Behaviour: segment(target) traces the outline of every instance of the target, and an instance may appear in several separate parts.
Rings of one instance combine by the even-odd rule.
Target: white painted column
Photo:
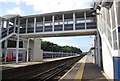
[[[0,40],[1,38],[2,34],[1,36],[2,32],[3,22],[2,20],[0,23]],[[0,42],[0,57],[2,57],[2,42]],[[3,59],[1,58],[0,58],[1,61]]]
[[[6,59],[7,55],[6,57],[7,53],[7,49],[8,41],[6,38],[5,42],[4,46],[5,44],[4,48],[6,49],[4,49],[5,55],[4,53],[5,57],[5,62],[6,64]],[[9,34],[9,27],[8,29],[9,25],[9,21],[6,21],[6,23],[7,35]]]
[[[34,18],[34,33],[36,33],[36,18]]]
[[[26,60],[28,63],[29,59],[29,38],[27,41],[27,60]]]
[[[97,35],[95,38],[95,64],[98,65],[98,48],[97,39]]]
[[[18,20],[18,32],[17,32],[19,35],[20,27],[20,20]]]
[[[85,29],[87,29],[86,18],[86,12],[84,12],[84,16],[85,24]]]
[[[5,22],[7,22],[6,25],[7,31],[7,35],[9,35],[9,21],[9,20]]]
[[[54,33],[54,14],[52,17],[52,30]]]
[[[33,51],[32,57],[32,61],[42,61],[43,59],[43,50],[41,48],[41,41],[43,41],[39,38],[35,38],[34,41],[33,49],[30,50]]]
[[[117,56],[119,56],[120,55],[119,50],[120,50],[119,47],[119,36],[118,29],[119,25],[118,24],[118,19],[117,21],[118,17],[117,15],[118,13],[119,15],[119,11],[117,14],[117,8],[115,7],[119,5],[120,4],[117,5],[115,1],[114,3],[114,7],[115,19],[116,32],[117,40],[117,46],[118,52]],[[119,22],[120,22],[120,21],[119,20]]]
[[[3,21],[0,21],[0,40],[1,38],[2,31]]]
[[[98,65],[98,47],[96,47],[96,52],[95,50],[96,56],[96,65]]]
[[[16,49],[16,63],[18,63],[18,58],[19,46],[19,36],[17,36],[17,40]],[[18,32],[17,32],[19,35],[20,25],[20,20],[18,20]]]
[[[1,59],[2,55],[2,43],[0,43],[0,60],[2,60],[2,57]]]
[[[17,19],[15,17],[14,22],[14,34],[16,30],[16,21]]]
[[[63,27],[63,32],[64,30],[64,14],[62,15]]]
[[[24,52],[22,56],[22,61],[25,62],[26,60],[26,53],[28,52]],[[23,41],[23,48],[26,48],[27,50],[27,41]]]
[[[28,19],[26,19],[26,33],[27,33],[28,21]]]
[[[101,67],[101,61],[100,48],[100,37],[98,32],[97,35],[97,41],[98,53],[98,66]]]
[[[75,13],[73,13],[73,30],[75,30]]]
[[[43,33],[45,30],[45,17],[43,17]]]
[[[5,54],[5,62],[6,64],[7,52],[8,40],[6,38],[5,43],[5,52],[4,50]]]
[[[18,58],[19,46],[19,36],[17,37],[17,41],[16,52],[16,63],[18,63]]]

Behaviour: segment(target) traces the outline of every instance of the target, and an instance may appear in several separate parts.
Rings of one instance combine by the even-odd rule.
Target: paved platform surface
[[[17,64],[16,63],[6,64],[0,64],[0,70],[10,69],[14,68],[23,67],[31,65],[38,64],[42,63],[47,62],[58,60],[60,60],[68,58],[77,57],[75,56],[70,56],[66,57],[63,57],[55,58],[43,59],[43,61],[37,62],[23,62],[25,63],[21,62]]]
[[[72,68],[58,81],[108,81],[103,74],[100,68],[95,65],[94,62],[94,56],[87,55],[83,57],[79,62],[75,64],[73,68]]]

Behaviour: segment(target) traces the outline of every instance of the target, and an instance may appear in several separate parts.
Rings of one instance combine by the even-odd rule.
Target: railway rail
[[[12,79],[12,81],[21,80],[32,80],[34,79],[38,81],[49,81],[53,79],[53,77],[54,77],[60,73],[64,71],[64,70],[69,68],[69,70],[71,66],[81,59],[84,55],[81,55],[81,56],[70,58],[65,59],[61,60],[60,60],[49,62],[44,63],[40,64],[32,65],[24,67],[17,68],[5,70],[4,69],[2,73],[3,77],[2,75],[3,80],[7,80]]]

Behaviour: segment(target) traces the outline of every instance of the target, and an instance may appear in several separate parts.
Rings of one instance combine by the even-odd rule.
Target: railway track
[[[85,55],[80,55],[82,56],[70,58],[56,61],[49,62],[41,64],[33,65],[24,67],[6,70],[2,72],[3,74],[2,78],[4,79],[2,80],[7,80],[12,79],[12,81],[23,80],[23,79],[26,80],[31,80],[35,79],[35,81],[51,81],[49,80],[53,81],[54,78],[52,77],[54,77],[60,73],[67,69],[71,69],[69,68],[84,56]]]

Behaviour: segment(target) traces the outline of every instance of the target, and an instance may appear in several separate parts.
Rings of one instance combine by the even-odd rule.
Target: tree
[[[81,49],[71,46],[60,46],[56,44],[46,41],[42,41],[41,46],[41,47],[43,51],[47,51],[60,52],[65,52],[78,53],[82,53]]]

